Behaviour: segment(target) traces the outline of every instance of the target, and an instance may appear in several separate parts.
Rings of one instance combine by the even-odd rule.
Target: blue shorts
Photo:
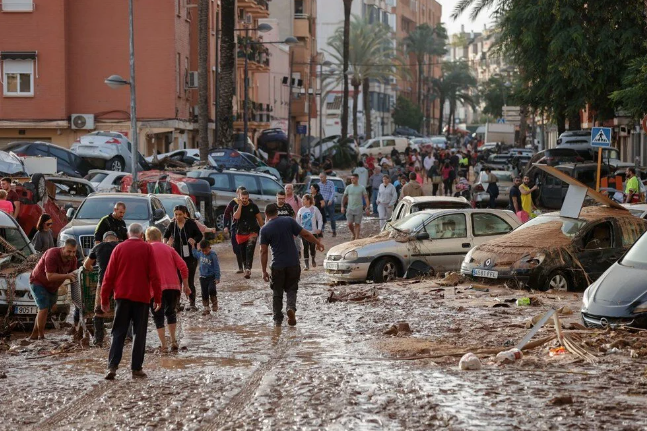
[[[35,301],[37,306],[39,310],[50,309],[56,304],[58,296],[57,293],[52,293],[46,290],[43,286],[32,284],[30,284],[30,288]]]

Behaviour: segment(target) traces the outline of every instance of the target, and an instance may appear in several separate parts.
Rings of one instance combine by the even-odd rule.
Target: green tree
[[[403,96],[398,96],[397,98],[395,107],[393,111],[393,118],[396,126],[407,127],[418,131],[423,119],[423,113],[419,106],[416,105],[407,98]]]
[[[446,46],[448,37],[447,32],[442,23],[440,23],[434,27],[427,24],[423,24],[417,27],[402,40],[402,46],[406,54],[415,56],[418,69],[418,88],[417,100],[418,106],[423,107],[422,95],[423,97],[424,68],[427,56],[444,56],[447,52]]]
[[[480,101],[484,103],[483,114],[497,118],[501,118],[503,115],[503,106],[508,105],[514,106],[518,103],[514,93],[512,90],[512,84],[500,76],[494,76],[490,78],[479,87],[479,95]]]
[[[477,86],[477,80],[472,74],[468,63],[464,61],[442,63],[442,77],[431,79],[431,84],[440,103],[439,124],[438,134],[442,134],[444,109],[445,102],[449,102],[449,114],[448,119],[449,129],[453,128],[454,123],[455,111],[458,103],[469,106],[475,109],[477,101],[477,97],[473,93]]]
[[[364,106],[370,109],[365,110],[366,130],[367,136],[371,130],[370,107],[367,103],[369,98],[368,85],[371,79],[384,79],[393,73],[394,57],[390,27],[380,23],[370,24],[367,20],[354,16],[349,29],[350,50],[349,55],[349,72],[352,76],[351,83],[353,90],[353,135],[358,137],[358,114],[360,87],[364,86]],[[340,64],[343,60],[343,53],[345,42],[343,28],[339,28],[329,39],[328,43],[331,49],[328,53],[333,63]],[[342,81],[347,81],[342,74],[329,74],[324,78],[328,81],[332,80],[334,84],[338,84]]]
[[[622,82],[623,88],[612,93],[610,98],[621,107],[625,111],[629,113],[635,119],[639,119],[647,113],[647,56],[643,56],[630,62],[628,70]]]

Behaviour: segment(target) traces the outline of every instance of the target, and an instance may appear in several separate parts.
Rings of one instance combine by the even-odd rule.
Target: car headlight
[[[647,302],[644,302],[640,304],[632,311],[635,313],[647,313]]]
[[[589,305],[590,301],[589,295],[590,295],[592,285],[584,291],[582,302],[583,302],[583,309],[587,309]]]
[[[536,265],[536,266],[541,265],[541,264],[544,260],[546,256],[544,253],[538,253],[531,257],[527,260],[528,263]]]
[[[63,247],[68,239],[75,239],[74,235],[68,232],[60,232],[59,235],[59,240],[58,240],[60,248],[61,247]]]
[[[357,251],[353,250],[346,253],[343,258],[345,260],[350,260],[348,261],[356,260],[358,257],[358,255]]]
[[[176,183],[179,191],[184,194],[190,194],[189,191],[187,184],[184,182],[178,182]]]
[[[468,264],[473,262],[472,254],[476,247],[471,248],[469,251],[465,256],[464,261],[464,263]]]

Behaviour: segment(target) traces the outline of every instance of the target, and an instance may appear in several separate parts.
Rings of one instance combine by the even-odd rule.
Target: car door
[[[264,199],[266,200],[275,202],[277,193],[284,190],[282,186],[275,181],[269,178],[261,177],[260,179],[261,191]]]
[[[621,256],[624,250],[622,246],[622,239],[614,227],[615,224],[610,221],[604,221],[593,224],[582,236],[581,243],[577,244],[576,256],[579,262],[592,281],[597,279],[607,269]],[[577,271],[581,269],[577,265],[573,270]]]
[[[472,239],[469,233],[467,217],[464,213],[455,213],[436,216],[425,224],[424,228],[425,232],[429,235],[429,239],[418,241],[417,242],[421,250],[420,256],[437,272],[448,271],[455,271],[459,269],[465,255],[472,248]]]
[[[249,193],[249,197],[260,209],[264,209],[265,206],[270,203],[274,203],[276,200],[275,196],[270,199],[262,195],[260,187],[258,182],[258,178],[253,175],[244,174],[240,173],[234,173],[233,176],[233,181],[236,187],[243,186],[246,188]]]
[[[514,230],[514,227],[502,218],[497,215],[490,213],[471,213],[471,219],[472,247],[480,245],[499,236],[504,235]]]

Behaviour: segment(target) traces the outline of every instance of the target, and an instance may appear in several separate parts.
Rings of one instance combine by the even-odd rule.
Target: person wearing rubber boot
[[[273,291],[273,318],[276,326],[281,326],[284,316],[282,311],[283,305],[283,296],[285,292],[287,301],[286,307],[289,326],[296,326],[296,303],[298,286],[301,270],[298,253],[294,239],[297,235],[316,245],[318,251],[323,252],[325,247],[313,234],[304,229],[291,217],[278,217],[278,209],[276,204],[268,204],[265,209],[267,223],[260,229],[261,259],[262,272],[264,281],[270,282],[270,287]],[[267,271],[268,256],[268,246],[272,249],[271,277]]]
[[[200,250],[193,249],[193,254],[199,263],[200,279],[203,307],[203,315],[210,315],[209,306],[209,302],[211,299],[211,310],[215,312],[218,310],[217,290],[216,286],[220,281],[220,267],[217,255],[212,249],[208,240],[202,240],[199,245]]]

